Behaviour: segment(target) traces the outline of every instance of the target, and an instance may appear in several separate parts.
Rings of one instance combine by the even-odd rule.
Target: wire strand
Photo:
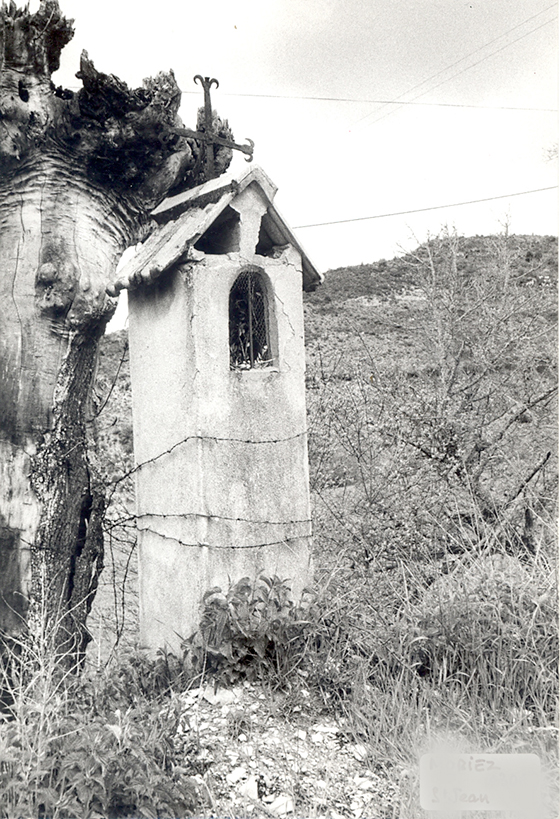
[[[112,481],[108,484],[114,487],[124,480],[139,471],[144,467],[148,465],[156,462],[163,457],[170,454],[180,446],[192,440],[210,441],[219,442],[227,442],[258,445],[286,443],[299,438],[307,436],[308,432],[305,430],[293,435],[278,439],[261,439],[227,438],[216,436],[190,435],[178,441],[166,450],[159,453],[155,456],[140,463],[116,479]]]
[[[501,39],[537,17],[551,10],[556,8],[556,4],[552,4],[541,11],[535,14],[509,29],[502,34],[486,43],[458,60],[442,69],[419,83],[408,89],[396,98],[396,101],[400,101],[402,97],[420,88],[427,83],[443,74]],[[552,21],[546,21],[545,23],[502,47],[475,64],[476,65],[528,35]],[[429,92],[474,66],[466,67],[456,74],[428,89],[415,97],[412,102]],[[351,127],[380,112],[375,111],[353,122]],[[391,111],[379,118],[380,119],[388,115]]]
[[[361,217],[295,226],[294,229],[301,229],[341,224],[405,215],[474,204],[503,199],[512,197],[538,193],[558,189],[557,185],[548,187],[537,189],[472,200],[409,210]]]
[[[252,519],[246,518],[196,512],[170,513],[166,513],[144,512],[133,516],[136,520],[150,517],[154,518],[183,519],[194,517],[212,520],[224,520],[232,522],[241,522],[260,525],[271,525],[275,526],[305,524],[312,523],[312,518],[285,520],[281,521]]]
[[[88,421],[90,423],[100,416],[109,401],[115,387],[126,356],[128,352],[128,337],[126,337],[122,353],[116,372],[109,390],[101,405]]]
[[[499,110],[544,113],[558,113],[559,108],[540,108],[525,106],[495,106],[458,103],[418,102],[414,100],[408,101],[402,100],[398,97],[392,100],[349,97],[335,97],[277,94],[267,94],[236,92],[222,92],[221,97],[230,97],[285,100],[290,101],[308,101],[368,104],[376,104],[386,106],[395,104],[431,107],[461,108],[492,111]],[[182,90],[182,95],[200,95],[197,90]],[[65,86],[70,90],[81,90],[81,86]]]
[[[286,544],[308,538],[312,536],[312,532],[302,535],[285,538],[277,541],[257,544],[251,544],[235,545],[233,544],[221,545],[205,543],[189,543],[169,535],[164,534],[148,527],[139,527],[138,531],[153,534],[166,540],[171,540],[182,546],[194,548],[201,548],[205,547],[214,550],[220,549],[239,550],[258,549]]]
[[[557,18],[554,18],[545,22],[513,41],[492,52],[476,62],[468,66],[418,95],[411,101],[414,101],[464,73],[472,68],[476,67],[486,60],[494,56],[525,37],[554,21]],[[377,119],[374,120],[370,125],[374,124],[398,110],[398,107],[385,113]],[[400,108],[402,103],[398,103]]]
[[[249,98],[313,101],[359,103],[364,103],[386,105],[391,105],[395,104],[434,107],[462,108],[482,110],[504,110],[513,111],[558,113],[558,108],[542,108],[511,106],[489,106],[459,103],[445,103],[431,102],[401,101],[397,98],[393,100],[386,100],[359,98],[336,97],[306,96],[271,94],[263,94],[224,92],[222,96]],[[192,94],[198,93],[195,91],[182,92]]]

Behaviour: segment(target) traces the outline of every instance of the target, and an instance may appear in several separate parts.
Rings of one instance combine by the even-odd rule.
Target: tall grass
[[[356,570],[353,543],[349,543],[347,567],[342,566],[340,548],[324,594],[321,641],[306,648],[317,683],[322,690],[324,701],[336,705],[347,717],[356,737],[370,748],[374,764],[383,767],[389,777],[400,782],[401,806],[395,816],[428,817],[419,807],[419,761],[422,754],[442,750],[458,753],[537,753],[544,771],[546,816],[552,819],[557,815],[558,785],[557,773],[558,617],[555,555],[540,553],[534,561],[524,562],[505,553],[466,558],[426,586],[421,575],[404,563],[388,572],[382,561],[380,566],[368,564],[367,571]]]
[[[205,805],[203,795],[186,762],[172,745],[179,713],[161,703],[162,676],[141,658],[121,661],[96,674],[77,675],[65,670],[47,630],[37,636],[3,642],[1,687],[4,693],[4,706],[0,719],[0,818],[7,819],[111,819],[119,817],[191,816]]]
[[[308,373],[311,435],[311,462],[317,563],[326,588],[323,624],[328,634],[320,684],[336,697],[360,736],[371,743],[374,755],[403,778],[403,815],[419,816],[416,772],[420,755],[442,745],[466,752],[535,752],[550,773],[550,792],[555,793],[558,678],[558,635],[556,517],[556,340],[555,291],[544,278],[527,280],[529,261],[519,262],[517,237],[486,239],[482,257],[472,257],[472,242],[445,232],[402,260],[419,301],[412,311],[406,300],[363,305],[345,301],[342,286],[336,306],[319,299],[320,314],[309,314],[314,342]],[[335,350],[330,339],[345,331],[349,343]]]

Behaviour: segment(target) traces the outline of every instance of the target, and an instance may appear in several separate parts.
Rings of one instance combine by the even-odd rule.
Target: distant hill
[[[360,297],[384,299],[411,290],[419,284],[415,279],[414,260],[426,252],[426,244],[411,253],[389,260],[382,259],[376,262],[329,270],[326,274],[324,284],[312,294],[306,294],[305,300],[319,306],[328,305],[331,301],[338,302]],[[553,236],[514,235],[507,238],[507,250],[513,275],[518,282],[558,283],[558,238]],[[499,236],[457,237],[458,268],[467,274],[486,265],[495,252],[494,247],[504,239]]]

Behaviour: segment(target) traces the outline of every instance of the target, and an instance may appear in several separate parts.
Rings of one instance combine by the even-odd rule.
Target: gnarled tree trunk
[[[141,89],[131,90],[117,78],[98,73],[84,52],[78,76],[85,86],[76,94],[53,86],[50,76],[58,67],[61,50],[73,35],[71,21],[64,20],[56,0],[44,0],[34,15],[11,4],[0,10],[0,634],[13,637],[46,616],[59,650],[72,664],[81,661],[89,638],[86,624],[103,562],[102,522],[105,496],[95,473],[88,445],[89,396],[95,369],[98,343],[116,303],[105,294],[123,250],[149,231],[149,211],[170,191],[176,192],[199,183],[198,145],[173,133],[182,124],[177,115],[181,95],[171,72],[146,81]],[[220,171],[228,166],[231,153],[223,148],[217,158]],[[230,135],[225,123],[220,134]]]

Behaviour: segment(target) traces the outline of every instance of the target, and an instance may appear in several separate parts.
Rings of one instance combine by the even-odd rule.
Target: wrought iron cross
[[[193,82],[200,81],[204,91],[204,130],[198,131],[176,128],[172,131],[180,136],[190,137],[202,142],[205,148],[205,152],[207,169],[206,173],[207,179],[215,178],[214,147],[216,145],[227,147],[240,151],[247,155],[246,161],[250,162],[253,158],[254,142],[247,137],[247,145],[237,144],[230,140],[220,137],[214,132],[210,91],[213,84],[218,88],[219,84],[218,79],[196,75]]]

